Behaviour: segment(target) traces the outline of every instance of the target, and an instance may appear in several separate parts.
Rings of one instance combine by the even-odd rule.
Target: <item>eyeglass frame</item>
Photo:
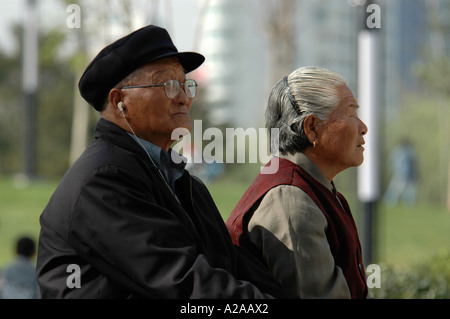
[[[198,84],[197,83],[194,79],[186,79],[185,82],[181,83],[177,80],[169,80],[163,83],[164,84],[159,84],[139,85],[132,85],[124,86],[119,88],[120,90],[124,89],[141,88],[160,87],[164,87],[164,92],[166,96],[170,99],[174,99],[178,97],[182,89],[185,93],[188,98],[192,99],[196,97]],[[173,97],[169,97],[166,91],[166,86],[170,81],[174,81],[178,83],[180,90],[177,95]],[[186,89],[186,83],[191,80],[194,84],[195,88],[195,92],[193,96],[191,97],[188,96],[185,89]]]

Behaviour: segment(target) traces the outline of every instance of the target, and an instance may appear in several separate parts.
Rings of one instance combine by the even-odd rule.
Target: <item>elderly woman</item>
[[[336,189],[333,182],[334,177],[347,168],[360,165],[363,161],[363,146],[367,127],[357,116],[358,103],[343,79],[338,75],[326,69],[315,67],[304,67],[298,69],[278,82],[271,92],[266,112],[266,127],[279,129],[279,157],[271,160],[279,160],[276,174],[259,174],[253,183],[236,206],[226,224],[235,244],[250,248],[262,259],[282,285],[302,298],[366,298],[368,293],[358,233],[347,201]]]

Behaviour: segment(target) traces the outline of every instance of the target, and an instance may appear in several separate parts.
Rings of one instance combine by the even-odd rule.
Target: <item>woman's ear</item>
[[[318,138],[318,129],[319,119],[314,115],[308,115],[305,119],[303,123],[303,128],[304,132],[311,144],[315,144],[314,143]]]

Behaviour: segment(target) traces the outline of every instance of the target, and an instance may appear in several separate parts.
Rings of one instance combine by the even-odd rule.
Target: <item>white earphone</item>
[[[122,113],[124,109],[124,104],[121,100],[117,105],[118,108]]]

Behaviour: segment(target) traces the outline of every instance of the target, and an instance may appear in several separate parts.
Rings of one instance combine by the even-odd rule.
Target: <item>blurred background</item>
[[[202,120],[202,128],[264,128],[264,111],[270,90],[279,79],[301,66],[314,65],[330,69],[343,76],[361,105],[368,71],[372,76],[369,135],[375,138],[368,170],[376,173],[376,177],[358,178],[365,175],[362,169],[349,169],[337,176],[335,184],[350,202],[367,255],[365,262],[381,264],[381,288],[370,289],[376,297],[409,298],[450,298],[450,0],[245,0],[102,0],[96,1],[30,0],[0,1],[0,269],[14,258],[14,244],[19,236],[28,235],[37,241],[39,233],[39,216],[63,174],[88,144],[99,116],[79,95],[77,86],[79,78],[89,62],[104,46],[134,30],[151,23],[167,28],[179,51],[197,51],[206,56],[206,63],[188,76],[196,79],[201,88],[192,110],[192,119]],[[191,169],[205,180],[225,220],[258,172],[262,163],[227,163],[217,166],[199,165]],[[368,57],[363,54],[361,35],[364,31],[374,38]],[[369,183],[371,197],[361,195],[362,183]]]

